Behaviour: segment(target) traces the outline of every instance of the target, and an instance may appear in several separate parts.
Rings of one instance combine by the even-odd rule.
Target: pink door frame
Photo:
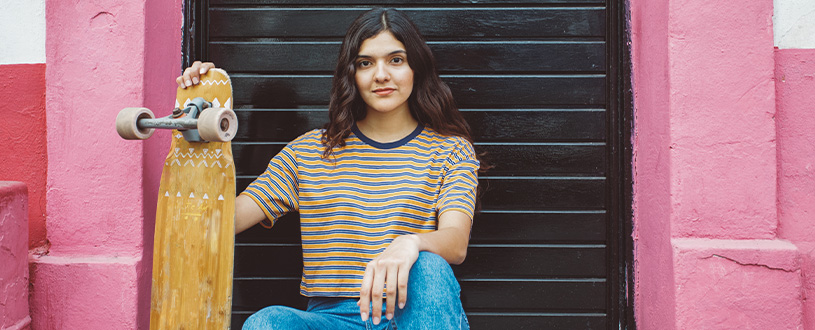
[[[772,26],[773,1],[630,0],[634,99],[634,169],[635,311],[638,329],[799,329],[803,327],[802,274],[798,247],[780,236],[777,202],[777,169],[775,57]]]

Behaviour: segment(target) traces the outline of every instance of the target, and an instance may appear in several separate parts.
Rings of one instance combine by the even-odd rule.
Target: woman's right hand
[[[210,69],[215,67],[214,63],[210,62],[205,62],[195,61],[191,66],[185,69],[183,75],[178,77],[176,80],[179,87],[184,88],[192,86],[199,83],[200,79],[200,75],[204,74]]]

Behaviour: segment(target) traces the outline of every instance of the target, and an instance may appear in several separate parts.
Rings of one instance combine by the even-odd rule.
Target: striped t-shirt
[[[416,130],[402,140],[390,143],[379,143],[366,137],[355,126],[346,141],[346,147],[334,148],[334,157],[327,160],[321,158],[324,147],[320,141],[324,130],[313,130],[292,141],[271,160],[266,170],[243,193],[257,202],[273,225],[280,216],[292,211],[300,211],[304,268],[300,289],[303,296],[358,297],[366,264],[386,249],[395,237],[407,234],[431,232],[437,230],[437,216],[448,210],[458,210],[473,217],[479,163],[470,144],[465,138],[441,135],[431,129],[419,125]]]

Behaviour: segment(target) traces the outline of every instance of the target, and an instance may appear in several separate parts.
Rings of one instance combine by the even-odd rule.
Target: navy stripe
[[[369,216],[354,212],[336,211],[337,212],[309,213],[301,213],[301,227],[310,227],[302,222],[308,221],[314,218],[320,218],[331,217],[336,219],[331,220],[331,224],[338,224],[342,222],[340,219],[358,219],[377,220],[382,217],[393,218],[404,218],[422,221],[431,221],[433,218],[424,217],[408,213],[400,212],[392,212],[381,214],[381,217],[371,219]],[[398,220],[395,220],[399,225],[407,227],[420,229],[425,227],[423,226]],[[364,226],[374,228],[374,226],[366,223]],[[355,224],[360,225],[360,221],[352,220]],[[327,224],[323,223],[316,226],[324,226]],[[429,215],[436,212],[428,213]],[[396,224],[388,224],[392,226]]]
[[[340,265],[327,265],[323,266],[304,266],[304,271],[330,270],[355,270],[364,272],[366,266],[360,266]],[[364,263],[370,262],[369,260]]]
[[[400,236],[402,235],[413,234],[413,232],[392,229],[384,232],[371,232],[358,230],[344,229],[331,229],[327,230],[308,232],[302,232],[301,234],[304,236],[318,236],[341,235],[353,235],[367,237],[379,237],[383,235],[390,234]],[[427,229],[434,229],[433,226],[427,226]],[[305,245],[306,244],[305,240],[302,244]]]
[[[370,212],[405,209],[414,210],[420,212],[426,212],[427,208],[417,205],[413,205],[402,202],[391,201],[388,199],[369,199],[361,203],[356,201],[344,202],[337,202],[325,203],[314,205],[307,205],[300,207],[300,210],[322,210],[340,207],[359,208],[360,212]],[[391,204],[376,206],[369,205],[366,203],[386,203],[390,201]],[[407,200],[413,199],[422,202],[432,203],[432,201],[414,198],[404,198]]]
[[[364,185],[376,187],[390,186],[404,184],[411,184],[423,186],[430,188],[435,188],[435,184],[431,182],[417,182],[410,180],[397,180],[382,182],[375,182],[360,180],[355,180],[350,178],[348,179],[329,179],[307,180],[301,180],[301,184],[324,185],[347,184],[351,184]],[[331,190],[332,186],[327,188],[313,188],[309,190],[318,192]],[[392,189],[389,191],[401,191],[397,189]],[[380,192],[383,190],[376,190]]]
[[[374,249],[348,248],[349,247],[326,248],[306,248],[304,245],[303,251],[304,255],[312,254],[341,253],[355,253],[378,254],[382,252],[387,248],[383,247]],[[328,258],[334,260],[338,260],[340,259]]]
[[[363,276],[364,275],[346,275],[342,274],[332,275],[325,275],[318,274],[314,275],[309,275],[308,278],[313,279],[355,279],[362,280]]]

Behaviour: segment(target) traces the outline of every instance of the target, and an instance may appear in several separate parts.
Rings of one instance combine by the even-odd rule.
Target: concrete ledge
[[[138,282],[138,271],[141,267],[141,260],[133,257],[65,256],[46,256],[31,257],[32,284],[31,309],[32,325],[33,329],[100,329],[111,330],[116,329],[129,330],[142,328],[138,323],[137,306]]]
[[[789,242],[778,240],[726,240],[704,239],[672,239],[675,276],[676,314],[676,329],[803,329],[803,303],[800,259],[797,247]]]
[[[28,206],[27,186],[20,182],[0,181],[0,329],[28,329],[30,321],[28,303],[28,290],[29,272],[27,264],[28,254]]]

